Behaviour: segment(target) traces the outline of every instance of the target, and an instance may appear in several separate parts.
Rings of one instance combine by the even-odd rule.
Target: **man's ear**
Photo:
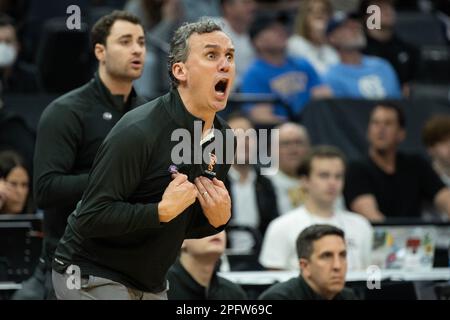
[[[309,270],[309,262],[308,260],[304,258],[300,258],[299,261],[299,265],[301,272],[301,273],[304,277],[308,277],[310,273]]]
[[[105,59],[105,45],[98,43],[96,43],[94,49],[94,53],[96,57],[99,62],[103,62]]]
[[[172,73],[176,79],[180,82],[186,81],[187,79],[187,74],[185,64],[182,62],[177,62],[172,65]]]

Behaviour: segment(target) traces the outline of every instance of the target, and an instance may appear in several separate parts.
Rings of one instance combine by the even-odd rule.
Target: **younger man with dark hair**
[[[37,269],[33,277],[23,285],[23,289],[16,292],[14,299],[45,299],[54,296],[51,281],[51,262],[58,242],[64,232],[69,214],[74,210],[88,183],[88,176],[98,149],[108,133],[127,111],[145,102],[135,94],[132,84],[133,80],[139,78],[142,71],[146,49],[145,44],[144,30],[136,16],[123,11],[115,11],[99,19],[91,30],[91,39],[92,49],[98,61],[98,70],[91,81],[80,87],[65,94],[54,101],[44,110],[38,125],[36,147],[34,158],[34,192],[38,207],[44,210],[43,228],[44,232],[43,252]]]

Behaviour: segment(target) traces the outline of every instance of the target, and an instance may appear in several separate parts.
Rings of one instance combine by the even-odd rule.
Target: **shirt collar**
[[[306,293],[307,297],[311,300],[325,300],[325,298],[318,294],[312,289],[301,275],[299,277],[299,285],[302,290]],[[339,300],[343,299],[341,292],[343,292],[342,291],[337,294],[336,295],[332,300]]]
[[[188,130],[193,136],[194,133],[194,121],[201,121],[202,131],[205,122],[191,114],[186,108],[182,101],[177,89],[172,89],[168,94],[163,97],[167,103],[163,104],[169,114],[174,120],[180,128],[184,128]],[[219,117],[215,115],[213,123],[213,128],[223,131],[222,130],[227,127],[224,121]],[[203,140],[207,141],[212,138],[206,139],[206,136]],[[210,133],[213,131],[211,129]]]
[[[210,130],[209,130],[207,135],[201,139],[200,144],[201,145],[202,145],[207,142],[213,139],[214,137],[214,128],[215,130],[214,123],[212,127]]]
[[[300,274],[299,279],[299,285],[304,292],[306,293],[307,297],[311,300],[325,300],[325,299],[314,291]]]
[[[137,101],[137,95],[133,87],[127,100],[124,103],[124,95],[113,95],[110,91],[105,85],[102,81],[97,71],[94,76],[94,81],[97,87],[102,99],[106,100],[108,102],[107,106],[112,106],[116,111],[125,112],[129,111],[132,107],[136,106]]]
[[[231,165],[229,172],[228,171],[229,178],[232,182],[237,183],[239,182],[240,178],[240,173],[232,166]],[[249,173],[247,179],[244,183],[254,183],[256,179],[256,174],[252,167]]]
[[[218,280],[216,272],[214,272],[211,280],[209,288],[204,287],[197,282],[195,280],[188,272],[181,263],[178,259],[172,267],[175,272],[180,275],[183,280],[183,284],[181,284],[190,290],[194,294],[199,297],[204,297],[206,298],[211,289],[215,287]]]

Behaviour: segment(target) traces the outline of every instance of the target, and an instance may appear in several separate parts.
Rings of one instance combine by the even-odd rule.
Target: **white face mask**
[[[12,65],[15,61],[17,56],[17,51],[15,47],[13,45],[2,42],[0,42],[0,68],[8,67]]]

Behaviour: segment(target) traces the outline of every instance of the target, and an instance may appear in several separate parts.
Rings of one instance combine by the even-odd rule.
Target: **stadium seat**
[[[433,14],[418,12],[398,12],[396,26],[396,31],[402,39],[418,47],[429,46],[445,46],[446,42],[442,27],[439,20]]]
[[[51,93],[63,93],[73,89],[87,82],[92,76],[91,60],[92,55],[89,46],[89,32],[87,24],[81,23],[81,30],[69,30],[66,26],[66,18],[54,18],[46,22],[43,28],[41,40],[38,50],[36,62],[38,70],[38,76],[41,88],[46,92]]]

